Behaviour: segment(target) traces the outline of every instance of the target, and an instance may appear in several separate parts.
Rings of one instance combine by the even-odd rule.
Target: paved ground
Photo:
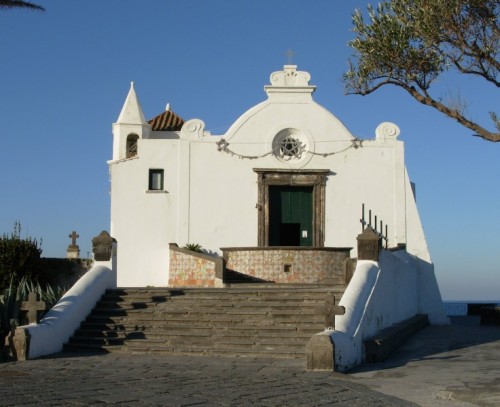
[[[13,363],[0,364],[0,406],[97,405],[115,404],[130,406],[347,406],[411,406],[412,404],[372,391],[364,386],[341,379],[343,375],[328,373],[308,373],[304,371],[304,362],[299,360],[164,356],[119,355],[115,354],[86,356],[61,354],[55,358]]]
[[[500,327],[488,327],[472,326],[469,318],[461,322],[468,324],[443,327],[430,327],[420,332],[384,363],[362,366],[347,375],[327,372],[313,373],[304,371],[304,361],[280,359],[123,355],[90,355],[60,354],[55,357],[23,362],[0,363],[0,406],[94,405],[157,406],[341,406],[472,406],[500,406]]]
[[[457,317],[451,326],[428,327],[417,334],[383,363],[361,366],[347,376],[356,383],[367,385],[374,390],[411,401],[421,406],[435,407],[446,406],[479,406],[496,407],[500,406],[500,327],[479,326],[479,317]]]

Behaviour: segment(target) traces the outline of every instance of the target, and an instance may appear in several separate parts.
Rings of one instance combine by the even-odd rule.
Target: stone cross
[[[290,65],[294,62],[292,60],[294,55],[296,54],[293,50],[289,49],[288,50],[286,53],[287,58],[288,56],[288,65]]]
[[[38,301],[38,294],[34,292],[30,292],[28,296],[28,301],[21,302],[20,310],[27,311],[28,322],[29,324],[38,322],[38,311],[42,311],[46,309],[46,304],[42,301]]]
[[[335,299],[334,295],[330,292],[328,292],[325,297],[325,330],[334,330],[335,324],[335,315],[345,315],[345,307],[341,306],[335,305]]]
[[[71,245],[75,246],[76,244],[76,239],[80,237],[79,236],[76,232],[77,231],[72,231],[72,232],[69,236],[72,240],[72,241]]]

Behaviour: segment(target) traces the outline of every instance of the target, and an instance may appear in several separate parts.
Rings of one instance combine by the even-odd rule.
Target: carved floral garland
[[[363,140],[358,138],[354,138],[351,145],[341,150],[327,153],[318,153],[305,149],[305,145],[298,140],[288,136],[279,145],[268,152],[261,155],[244,155],[235,152],[229,148],[229,143],[223,138],[216,142],[218,151],[223,152],[242,159],[254,159],[263,158],[270,155],[275,155],[283,159],[288,160],[293,158],[300,159],[303,153],[307,153],[318,156],[327,157],[344,152],[353,148],[356,149],[363,147]]]

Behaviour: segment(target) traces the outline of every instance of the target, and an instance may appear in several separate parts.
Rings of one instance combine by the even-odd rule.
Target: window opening
[[[304,149],[304,145],[298,139],[288,135],[281,141],[280,146],[280,157],[286,160],[289,160],[293,158],[301,158],[302,153]]]
[[[135,134],[131,134],[127,136],[126,147],[126,158],[130,158],[136,156],[138,151],[138,142],[139,136]]]
[[[150,169],[149,172],[149,190],[163,190],[164,188],[164,170],[160,169]]]

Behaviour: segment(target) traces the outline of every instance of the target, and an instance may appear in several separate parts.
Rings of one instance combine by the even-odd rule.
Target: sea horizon
[[[468,315],[468,304],[500,304],[500,300],[457,300],[459,301],[453,300],[443,300],[443,303],[445,310],[447,316],[464,316]]]

